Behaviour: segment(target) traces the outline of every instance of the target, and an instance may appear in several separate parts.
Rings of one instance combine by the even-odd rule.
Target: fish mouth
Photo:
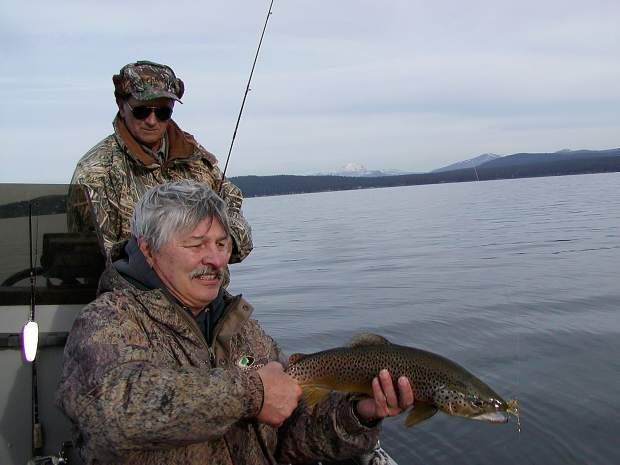
[[[470,419],[484,421],[491,423],[507,423],[509,416],[507,412],[499,411],[495,412],[490,412],[475,416]]]

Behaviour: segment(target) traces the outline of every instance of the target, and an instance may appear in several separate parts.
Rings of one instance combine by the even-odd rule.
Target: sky
[[[275,0],[228,169],[228,175],[312,174],[337,171],[350,162],[372,169],[424,172],[485,153],[551,152],[564,149],[603,149],[620,147],[620,1],[486,0],[455,1],[377,0]],[[184,104],[175,106],[174,120],[218,157],[223,167],[269,2],[260,0],[192,1],[18,1],[0,0],[0,100],[0,141],[0,182],[68,183],[76,163],[92,146],[112,132],[111,124],[116,112],[111,78],[124,64],[145,58],[170,65],[185,84]]]

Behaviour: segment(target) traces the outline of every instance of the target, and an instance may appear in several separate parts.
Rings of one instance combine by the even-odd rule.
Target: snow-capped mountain
[[[392,176],[396,175],[409,174],[409,172],[398,170],[368,170],[365,165],[354,162],[350,162],[345,165],[338,171],[326,173],[318,173],[318,175],[330,175],[334,176],[357,177],[371,177]]]

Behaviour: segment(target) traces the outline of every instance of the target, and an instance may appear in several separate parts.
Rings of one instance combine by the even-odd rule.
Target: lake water
[[[441,354],[465,366],[506,398],[518,398],[521,408],[521,433],[514,423],[494,425],[439,414],[413,428],[405,429],[402,416],[385,422],[381,442],[400,464],[620,464],[620,286],[620,173],[603,174],[404,187],[247,199],[243,208],[254,229],[255,250],[244,263],[232,266],[232,290],[242,292],[256,307],[255,315],[288,353],[315,351],[341,345],[359,331],[374,331],[396,343],[424,348]]]

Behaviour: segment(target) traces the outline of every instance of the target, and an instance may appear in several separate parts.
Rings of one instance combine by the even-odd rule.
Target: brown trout
[[[332,390],[372,396],[371,382],[381,369],[388,369],[395,384],[400,376],[407,376],[414,390],[415,400],[413,409],[409,412],[405,424],[409,427],[429,418],[440,410],[450,415],[496,423],[508,422],[508,413],[517,415],[517,400],[506,401],[488,386],[461,366],[442,356],[416,348],[393,344],[381,336],[367,333],[355,337],[347,347],[339,347],[311,354],[293,354],[289,359],[288,373],[298,381],[303,391],[306,403],[311,406],[315,404]]]

